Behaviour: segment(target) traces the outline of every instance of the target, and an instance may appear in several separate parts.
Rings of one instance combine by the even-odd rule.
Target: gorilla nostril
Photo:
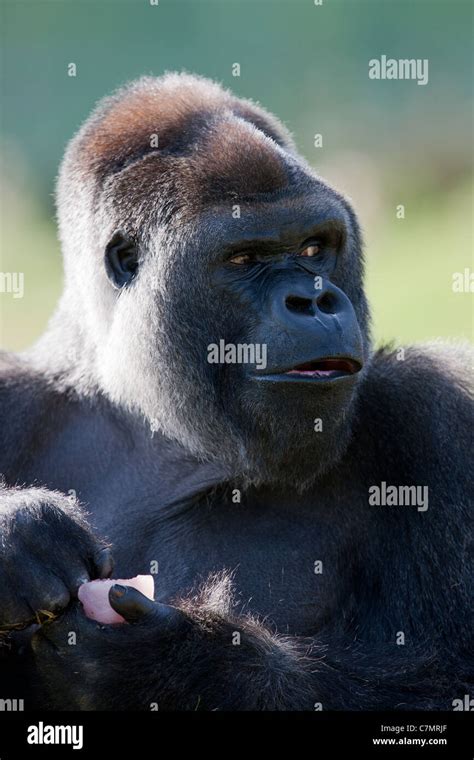
[[[314,315],[313,303],[311,299],[299,297],[300,296],[288,296],[285,301],[286,308],[290,311],[293,312],[305,314]]]
[[[324,292],[317,300],[317,306],[320,311],[324,313],[330,314],[334,314],[337,310],[337,298],[333,294],[329,292]]]

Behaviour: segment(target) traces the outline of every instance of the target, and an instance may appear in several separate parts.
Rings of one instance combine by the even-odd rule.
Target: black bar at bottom
[[[102,758],[133,753],[133,760],[148,756],[154,759],[187,748],[194,753],[203,751],[225,757],[228,753],[256,751],[256,740],[268,751],[277,742],[284,742],[279,748],[292,746],[291,755],[296,757],[303,752],[312,760],[324,760],[344,752],[346,757],[363,757],[452,758],[456,760],[470,760],[474,757],[472,741],[473,731],[472,713],[466,712],[276,713],[169,713],[161,712],[139,713],[84,712],[45,713],[1,712],[0,717],[0,760],[15,760],[23,756],[61,758]]]

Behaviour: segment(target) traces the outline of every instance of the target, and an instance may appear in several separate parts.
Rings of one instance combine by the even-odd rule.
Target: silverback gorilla
[[[471,688],[468,550],[469,461],[472,417],[468,349],[437,344],[403,350],[371,349],[359,226],[349,202],[320,179],[299,156],[286,129],[266,111],[197,76],[174,74],[138,80],[102,102],[68,147],[59,177],[57,201],[65,268],[64,294],[45,334],[28,353],[1,355],[1,531],[0,556],[1,698],[24,696],[26,709],[149,709],[152,704],[166,710],[300,710],[447,709]],[[109,592],[110,603],[128,622],[105,626],[86,618],[76,590],[87,579],[148,573],[156,565],[156,602],[118,583]],[[260,347],[264,360],[234,361],[238,348]],[[225,361],[209,361],[210,346],[224,347]],[[377,488],[406,498],[373,500]]]

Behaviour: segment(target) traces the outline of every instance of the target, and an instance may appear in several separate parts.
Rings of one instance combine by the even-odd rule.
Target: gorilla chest
[[[340,560],[341,538],[310,510],[303,509],[266,507],[257,509],[235,505],[228,509],[215,506],[205,507],[201,505],[192,512],[162,523],[141,545],[147,544],[146,556],[139,559],[136,552],[130,553],[130,545],[123,553],[117,548],[129,572],[135,575],[138,564],[145,573],[150,562],[155,561],[157,600],[168,601],[177,593],[185,593],[207,579],[210,574],[226,572],[232,576],[238,611],[258,614],[273,622],[280,631],[295,634],[311,634],[338,614],[337,603],[344,585]]]
[[[207,580],[210,574],[226,572],[232,576],[238,612],[249,612],[264,617],[281,631],[296,634],[313,634],[324,625],[336,624],[344,612],[344,600],[349,593],[351,573],[350,563],[358,524],[351,516],[355,502],[363,502],[361,495],[354,492],[335,493],[332,484],[318,486],[317,493],[298,497],[294,492],[280,493],[278,489],[250,492],[237,504],[227,492],[207,498],[193,506],[169,510],[159,505],[171,503],[184,478],[168,476],[166,462],[156,473],[147,457],[147,449],[132,452],[135,466],[130,466],[130,455],[101,457],[102,468],[98,468],[95,453],[98,443],[92,442],[89,429],[74,429],[74,436],[60,437],[30,473],[21,475],[28,482],[40,482],[66,493],[73,489],[92,515],[92,523],[97,532],[112,542],[115,561],[115,577],[131,577],[157,568],[155,583],[157,600],[165,602],[180,594],[187,594]],[[80,447],[80,456],[76,455],[73,445]],[[88,446],[79,445],[83,437]],[[99,430],[95,438],[102,441]]]

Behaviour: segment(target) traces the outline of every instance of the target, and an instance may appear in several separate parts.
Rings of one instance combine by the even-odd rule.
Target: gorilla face
[[[340,457],[348,441],[354,398],[368,353],[367,307],[362,287],[362,265],[358,227],[353,212],[345,200],[321,181],[275,132],[275,124],[221,91],[211,114],[202,104],[207,92],[201,89],[201,107],[190,108],[184,129],[182,112],[179,136],[172,134],[164,149],[130,157],[112,170],[94,154],[95,192],[103,226],[111,231],[93,262],[101,265],[94,309],[104,328],[102,340],[96,343],[96,362],[100,385],[116,401],[140,411],[157,428],[201,458],[218,460],[227,470],[252,482],[288,482],[302,489]],[[86,130],[78,144],[86,155],[92,139]],[[131,110],[127,91],[114,107]],[[106,134],[108,113],[107,109],[100,126]],[[161,89],[151,106],[159,110]],[[126,134],[117,132],[116,141],[126,141]],[[191,143],[183,143],[183,128]]]
[[[176,240],[158,248],[154,256],[140,251],[124,237],[116,234],[107,248],[105,264],[114,285],[123,289],[117,310],[129,299],[133,302],[117,325],[121,335],[127,334],[128,311],[144,310],[139,319],[142,342],[114,354],[129,366],[132,361],[144,373],[144,355],[153,360],[144,389],[156,391],[146,412],[164,432],[203,457],[217,458],[236,473],[254,481],[285,480],[285,472],[290,471],[296,484],[307,484],[336,458],[347,443],[351,404],[366,356],[359,320],[364,321],[361,305],[351,301],[344,283],[345,272],[351,270],[351,218],[335,194],[320,182],[303,177],[298,185],[266,203],[249,202],[239,220],[226,206],[209,209],[187,229],[181,229]],[[157,230],[157,239],[164,239],[166,230]]]

